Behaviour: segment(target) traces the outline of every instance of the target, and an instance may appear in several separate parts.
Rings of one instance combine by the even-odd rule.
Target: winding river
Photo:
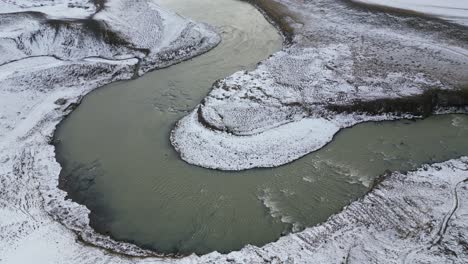
[[[111,84],[92,92],[73,113],[61,123],[55,135],[57,158],[63,168],[60,178],[60,187],[68,192],[69,197],[91,209],[91,225],[99,232],[163,253],[202,254],[213,251],[226,252],[238,249],[247,244],[261,245],[276,240],[282,235],[320,223],[349,203],[367,192],[374,178],[388,170],[403,170],[414,169],[423,163],[439,161],[468,154],[468,117],[461,115],[450,115],[433,117],[420,121],[405,121],[362,124],[343,131],[336,136],[334,141],[322,149],[288,165],[272,169],[257,169],[239,172],[224,172],[195,167],[181,161],[169,143],[169,133],[175,123],[197,105],[209,91],[213,82],[238,70],[251,69],[259,62],[281,48],[282,38],[257,10],[248,3],[234,0],[159,0],[160,4],[188,17],[217,26],[224,39],[220,45],[206,54],[171,67],[150,73],[138,79]]]

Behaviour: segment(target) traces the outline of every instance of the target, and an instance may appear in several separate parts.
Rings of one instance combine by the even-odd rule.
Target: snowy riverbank
[[[238,170],[256,167],[272,167],[284,164],[322,147],[341,129],[366,121],[425,116],[441,110],[464,111],[468,101],[468,42],[468,30],[423,18],[402,16],[384,16],[380,12],[356,9],[339,1],[325,0],[307,3],[291,0],[280,0],[275,10],[288,18],[276,22],[289,25],[292,39],[288,46],[259,65],[253,72],[238,72],[214,84],[212,91],[193,112],[178,123],[171,136],[171,141],[183,159],[192,164],[226,170]]]

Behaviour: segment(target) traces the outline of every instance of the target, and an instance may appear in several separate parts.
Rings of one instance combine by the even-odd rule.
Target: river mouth
[[[403,170],[414,169],[423,163],[439,161],[468,154],[468,117],[460,115],[437,116],[421,121],[405,121],[362,124],[339,133],[334,141],[321,150],[288,165],[273,169],[260,169],[238,172],[222,172],[195,167],[181,161],[169,143],[169,134],[176,121],[193,109],[204,97],[214,81],[238,70],[251,69],[255,64],[281,48],[282,38],[257,10],[247,3],[230,0],[177,1],[161,0],[161,4],[186,16],[218,26],[224,40],[218,47],[204,55],[171,67],[148,74],[138,79],[109,85],[95,91],[86,97],[78,108],[60,124],[55,135],[57,159],[63,168],[60,177],[60,187],[68,192],[71,199],[90,208],[91,226],[99,232],[161,253],[174,254],[204,254],[215,250],[224,253],[239,249],[248,244],[260,246],[277,239],[282,235],[321,223],[344,206],[367,192],[375,176],[382,174],[386,170]]]

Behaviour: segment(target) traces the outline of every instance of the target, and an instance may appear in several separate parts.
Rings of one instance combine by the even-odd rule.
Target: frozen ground
[[[284,18],[275,20],[280,27],[287,29],[291,40],[288,46],[265,61],[251,72],[238,72],[214,84],[213,89],[194,111],[178,123],[171,136],[171,141],[183,159],[190,163],[205,167],[229,170],[279,166],[320,148],[324,145],[342,128],[366,121],[390,119],[413,116],[426,116],[442,109],[463,110],[468,102],[468,28],[458,27],[435,20],[401,15],[387,15],[377,10],[363,9],[342,1],[328,0],[308,1],[279,0],[275,1],[259,1],[259,7],[281,13]]]
[[[353,203],[322,225],[280,239],[261,248],[247,246],[240,251],[224,255],[213,253],[201,257],[193,256],[177,259],[155,257],[155,253],[142,250],[130,244],[116,242],[105,236],[94,233],[88,225],[87,209],[64,198],[66,194],[57,188],[60,166],[55,160],[54,148],[49,143],[55,126],[88,91],[110,82],[134,77],[153,68],[164,67],[208,50],[220,40],[209,27],[194,23],[162,10],[150,2],[110,0],[104,8],[84,2],[87,11],[72,12],[74,18],[87,18],[83,20],[51,19],[54,13],[66,14],[64,2],[38,1],[1,1],[0,25],[0,263],[253,263],[462,263],[467,259],[468,187],[468,158],[424,166],[418,171],[388,175],[365,197]],[[463,86],[466,80],[466,32],[443,24],[404,17],[383,17],[379,14],[350,11],[348,7],[329,1],[318,1],[307,5],[289,1],[291,15],[288,20],[294,31],[294,42],[250,73],[238,73],[217,83],[214,90],[198,109],[181,122],[173,136],[180,137],[179,150],[191,144],[203,142],[211,155],[218,156],[220,167],[238,169],[253,166],[273,166],[298,157],[322,145],[340,128],[363,120],[392,118],[401,113],[424,115],[435,109],[418,95],[430,88],[437,87],[448,91]],[[437,101],[442,107],[457,106],[449,92],[439,94]],[[394,105],[381,98],[406,99],[409,94],[420,104],[415,108],[405,100],[395,101],[398,108],[388,110]],[[255,150],[266,155],[266,159],[238,158]],[[374,111],[373,115],[347,113],[361,108]],[[214,166],[217,157],[204,157],[205,166]],[[223,156],[221,150],[234,156]],[[226,163],[231,158],[234,165]]]

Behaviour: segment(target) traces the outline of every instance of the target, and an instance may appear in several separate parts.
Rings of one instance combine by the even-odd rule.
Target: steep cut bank
[[[453,112],[464,111],[467,103],[468,65],[468,29],[435,20],[404,15],[388,15],[378,10],[360,8],[343,1],[322,0],[306,2],[290,0],[274,0],[256,2],[259,7],[272,14],[271,18],[291,36],[289,45],[262,63],[253,71],[236,73],[215,83],[211,92],[195,110],[177,124],[171,135],[172,143],[183,159],[189,163],[209,168],[228,170],[239,170],[257,167],[272,167],[284,164],[322,147],[341,129],[364,121],[390,120],[405,117],[421,117],[440,112]]]

